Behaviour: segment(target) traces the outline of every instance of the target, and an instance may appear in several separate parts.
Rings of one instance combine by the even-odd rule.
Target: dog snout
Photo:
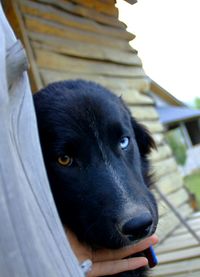
[[[142,213],[144,214],[139,214],[133,217],[127,221],[123,224],[121,230],[122,234],[127,235],[130,240],[137,240],[146,237],[150,232],[153,222],[153,221],[152,217],[150,213]]]

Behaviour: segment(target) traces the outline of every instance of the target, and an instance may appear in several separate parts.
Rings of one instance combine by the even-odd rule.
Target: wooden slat
[[[200,218],[196,218],[198,219],[189,220],[188,222],[192,227],[195,231],[198,230],[200,230]],[[174,232],[174,236],[178,236],[178,235],[186,233],[185,227],[182,227],[180,228]]]
[[[192,218],[194,217],[190,217],[188,220],[189,224],[194,225],[198,225],[198,224],[200,221],[200,216],[198,215],[199,216]]]
[[[158,162],[154,162],[153,165],[153,170],[155,173],[155,177],[158,179],[163,176],[172,172],[176,171],[177,169],[177,165],[175,160],[174,157],[169,157],[169,158]]]
[[[179,229],[175,231],[173,235],[178,237],[179,235],[186,234],[187,233],[187,229],[184,227],[183,227],[179,228]],[[194,225],[192,225],[192,229],[194,229],[194,231],[199,231],[200,229],[200,224],[198,223]]]
[[[140,122],[149,128],[147,129],[149,129],[151,133],[159,133],[163,131],[163,127],[160,122],[156,121],[151,121],[143,120]]]
[[[157,232],[159,236],[161,242],[166,236],[166,235],[170,234],[180,223],[178,219],[171,210],[167,214],[160,218],[158,227]],[[180,212],[181,210],[181,215],[185,218],[191,214],[192,212],[192,208],[187,204],[185,204],[179,207]]]
[[[181,224],[163,243],[159,244],[156,248],[156,252],[158,256],[159,262],[158,266],[152,271],[152,276],[170,276],[177,277],[200,276],[200,263],[197,265],[196,261],[200,259],[200,246],[196,239],[188,231],[183,234],[181,234],[174,236],[177,231],[183,228]],[[195,224],[200,223],[200,217],[196,217],[197,221],[193,222],[191,217],[195,218],[192,213],[187,220],[187,222],[194,231]],[[200,230],[195,234],[200,234]]]
[[[200,217],[200,211],[196,211],[198,212],[194,212],[190,218],[189,220],[192,220],[196,218],[197,219],[199,219]]]
[[[38,70],[37,66],[35,62],[33,52],[27,35],[23,20],[16,1],[6,0],[6,4],[8,11],[9,9],[8,18],[16,32],[18,37],[22,40],[22,41],[25,46],[29,61],[31,64],[31,66],[29,70],[29,75],[31,79],[31,85],[33,90],[35,91],[42,87],[42,83]]]
[[[84,17],[89,18],[100,23],[102,23],[106,25],[112,26],[124,29],[126,25],[118,20],[117,17],[111,17],[87,8],[83,7],[79,5],[74,4],[70,1],[62,0],[40,0],[37,2],[40,2],[50,4],[61,9],[65,11],[70,12],[73,14],[76,14]]]
[[[186,229],[186,232],[178,235],[174,235],[173,233],[173,237],[169,238],[168,239],[168,244],[174,244],[175,241],[182,241],[182,242],[184,241],[188,243],[189,246],[190,244],[190,239],[188,242],[188,238],[192,236],[191,235]],[[190,225],[192,229],[194,229],[197,234],[200,235],[200,230],[199,225],[195,226],[194,226],[190,224],[188,225]],[[183,248],[187,246],[184,246],[184,243],[182,246]],[[197,242],[196,239],[195,242]],[[199,222],[200,224],[200,219]]]
[[[122,97],[123,99],[129,106],[134,105],[140,105],[141,108],[141,104],[144,105],[152,105],[153,103],[151,98],[150,97],[140,93],[140,91],[136,89],[122,89],[124,90],[115,89],[114,91],[117,95]]]
[[[161,146],[166,143],[165,140],[164,134],[162,133],[156,133],[152,134],[153,138],[155,141],[157,146]]]
[[[132,51],[131,46],[125,40],[114,38],[110,38],[107,36],[100,34],[95,34],[92,32],[87,31],[79,30],[76,28],[65,26],[62,25],[57,23],[45,20],[41,18],[28,15],[24,16],[26,26],[29,31],[36,32],[44,34],[52,35],[56,37],[69,39],[73,39],[77,41],[77,43],[83,41],[83,42],[92,43],[99,45],[108,46],[113,48],[114,49],[120,49],[126,51]]]
[[[169,145],[165,144],[160,146],[159,147],[151,152],[150,157],[153,162],[157,162],[166,158],[170,157],[172,154],[171,147],[170,149]]]
[[[186,260],[181,262],[177,262],[164,265],[164,264],[159,266],[155,268],[153,272],[153,276],[157,277],[161,277],[161,276],[165,277],[167,276],[171,276],[175,277],[175,276],[179,277],[180,276],[176,274],[186,274],[187,277],[190,277],[190,273],[194,271],[199,271],[200,273],[200,265],[199,258],[195,259],[189,260]]]
[[[43,34],[39,34],[30,32],[29,37],[33,40],[32,45],[34,48],[41,49],[67,55],[78,57],[106,61],[110,61],[115,63],[131,65],[141,65],[141,61],[135,53],[131,53],[123,51],[117,49],[113,49],[108,47],[95,45],[91,43],[81,42],[78,43],[72,39],[69,40],[60,38],[55,38],[54,36],[50,36]]]
[[[124,88],[118,87],[113,83],[110,84],[110,90],[118,96],[123,98],[122,99],[129,105],[129,108],[133,107],[137,109],[140,105],[141,108],[141,104],[142,104],[148,107],[147,108],[153,105],[153,102],[151,98],[147,95],[141,93],[138,86],[142,87],[142,83],[143,85],[146,83],[144,83],[142,78],[137,80],[137,79],[134,78],[133,81],[133,85],[136,87],[130,88],[126,87],[126,80],[121,79],[121,82],[123,82],[125,86]],[[135,79],[135,83],[134,81]]]
[[[105,14],[117,17],[118,15],[118,11],[116,7],[115,6],[115,1],[113,0],[112,3],[104,3],[97,0],[83,0],[85,1],[79,0],[74,0],[72,1],[78,4],[86,7],[97,11],[101,13],[105,13]]]
[[[183,186],[183,182],[182,177],[179,172],[175,171],[172,172],[160,178],[156,181],[156,183],[162,193],[166,194],[165,195],[170,193],[179,189]]]
[[[41,69],[40,71],[44,80],[45,84],[47,84],[51,82],[56,81],[71,79],[83,79],[92,81],[97,82],[112,90],[113,91],[118,90],[119,95],[128,89],[135,89],[140,91],[144,90],[144,91],[148,89],[149,85],[148,79],[144,78],[135,78],[137,77],[131,78],[123,78],[111,76],[105,76],[98,74],[99,75],[94,75],[90,72],[89,74],[83,72],[81,73],[62,72],[58,72],[54,70]]]
[[[154,120],[158,119],[158,114],[154,107],[153,106],[149,106],[148,108],[148,106],[141,108],[141,106],[137,107],[134,107],[130,106],[130,110],[132,114],[136,119],[143,120],[152,120],[150,119]]]
[[[152,99],[147,96],[143,95],[138,91],[141,90],[145,90],[148,86],[148,84],[145,79],[139,78],[141,79],[134,78],[130,79],[124,78],[123,79],[119,77],[115,78],[111,76],[101,76],[100,74],[96,75],[87,74],[83,73],[74,73],[60,72],[48,70],[41,70],[41,73],[45,84],[47,84],[51,82],[70,79],[83,79],[96,82],[99,83],[108,88],[119,96],[123,96],[122,97],[126,103],[131,104],[152,104]]]
[[[172,203],[173,203],[173,206],[178,209],[178,207],[179,207],[188,201],[188,195],[184,188],[183,187],[178,190],[168,195],[166,195],[168,200]],[[160,200],[159,205],[159,214],[160,218],[166,214],[171,211],[169,207],[167,206],[163,200]]]
[[[169,194],[170,195],[167,195],[168,200],[176,207],[180,206],[180,205],[188,200],[189,196],[187,192],[184,187],[183,187],[178,190],[174,192]],[[181,214],[181,211],[180,212]]]
[[[46,4],[43,4],[34,2],[27,0],[20,0],[20,9],[23,14],[23,15],[27,14],[38,17],[58,23],[62,25],[76,28],[82,30],[93,32],[97,34],[102,34],[106,36],[121,38],[128,41],[132,40],[136,37],[133,34],[129,33],[124,29],[116,28],[99,24],[93,20],[78,16],[70,14],[70,13],[62,11]]]
[[[195,238],[187,231],[186,234],[174,237],[173,235],[167,239],[167,242],[162,245],[159,246],[157,250],[157,253],[160,254],[162,253],[175,251],[181,249],[189,248],[196,246],[200,245],[199,244]],[[200,231],[196,234],[200,236]]]
[[[160,264],[167,263],[175,261],[186,260],[199,257],[200,259],[200,246],[196,246],[188,249],[180,250],[167,253],[160,254],[159,257],[159,262]]]
[[[195,272],[189,272],[188,274],[188,272],[181,274],[175,275],[175,277],[199,277],[200,275],[200,270],[199,270]]]
[[[119,76],[126,77],[131,76],[133,77],[144,76],[144,70],[140,67],[129,67],[121,65],[110,64],[99,61],[87,60],[82,60],[68,56],[64,55],[57,54],[49,51],[45,51],[40,49],[34,49],[35,51],[36,61],[40,68],[47,69],[51,69],[55,70],[59,72],[61,71],[68,72],[82,72],[89,73],[106,75],[111,76]]]

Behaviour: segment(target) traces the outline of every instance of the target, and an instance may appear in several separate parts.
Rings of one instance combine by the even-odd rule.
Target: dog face
[[[132,241],[136,241],[153,233],[156,227],[158,218],[155,200],[149,189],[151,181],[149,175],[149,166],[146,156],[154,146],[153,140],[144,127],[139,124],[131,116],[129,111],[121,99],[97,84],[80,80],[59,82],[50,85],[34,95],[34,100],[43,155],[51,188],[62,223],[68,227],[83,241],[94,247],[118,248],[128,244]]]

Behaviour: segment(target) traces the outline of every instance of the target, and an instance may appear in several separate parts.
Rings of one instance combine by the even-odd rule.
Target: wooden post
[[[66,238],[58,216],[50,190],[44,166],[40,148],[37,130],[36,121],[30,88],[26,71],[27,67],[27,62],[24,51],[20,43],[16,39],[4,15],[2,8],[0,3],[0,271],[0,275],[4,277],[26,277],[24,276],[51,277],[65,276],[76,277],[83,276],[73,253]]]
[[[192,144],[191,139],[188,132],[186,127],[184,123],[180,123],[180,129],[182,134],[184,138],[184,140],[188,149],[191,149],[193,147]]]

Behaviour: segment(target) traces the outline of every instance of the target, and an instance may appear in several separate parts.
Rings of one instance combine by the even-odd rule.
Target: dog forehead
[[[102,133],[106,132],[109,128],[114,131],[121,126],[130,124],[130,115],[123,102],[119,97],[109,91],[105,88],[91,82],[79,81],[80,82],[72,81],[66,81],[53,84],[44,89],[38,94],[36,94],[35,101],[38,117],[40,117],[40,123],[48,132],[49,128],[53,132],[65,134],[68,133],[68,135],[73,134],[78,135],[78,137],[91,134],[98,131]],[[57,132],[59,128],[60,132]]]
[[[126,111],[120,99],[116,96],[106,91],[99,92],[87,91],[82,92],[80,90],[73,93],[65,93],[65,102],[59,104],[66,107],[60,109],[62,110],[64,109],[66,114],[73,120],[82,121],[88,121],[89,124],[95,121],[115,121],[119,120],[126,115]]]
[[[103,145],[108,143],[110,140],[118,140],[123,134],[128,132],[131,128],[130,123],[130,117],[126,111],[124,111],[122,104],[118,101],[107,99],[103,97],[84,96],[76,94],[76,97],[71,97],[68,94],[65,100],[58,103],[63,106],[58,108],[59,112],[56,113],[56,123],[52,127],[62,145],[67,145],[82,152],[89,149],[92,150],[95,145],[103,152]]]

